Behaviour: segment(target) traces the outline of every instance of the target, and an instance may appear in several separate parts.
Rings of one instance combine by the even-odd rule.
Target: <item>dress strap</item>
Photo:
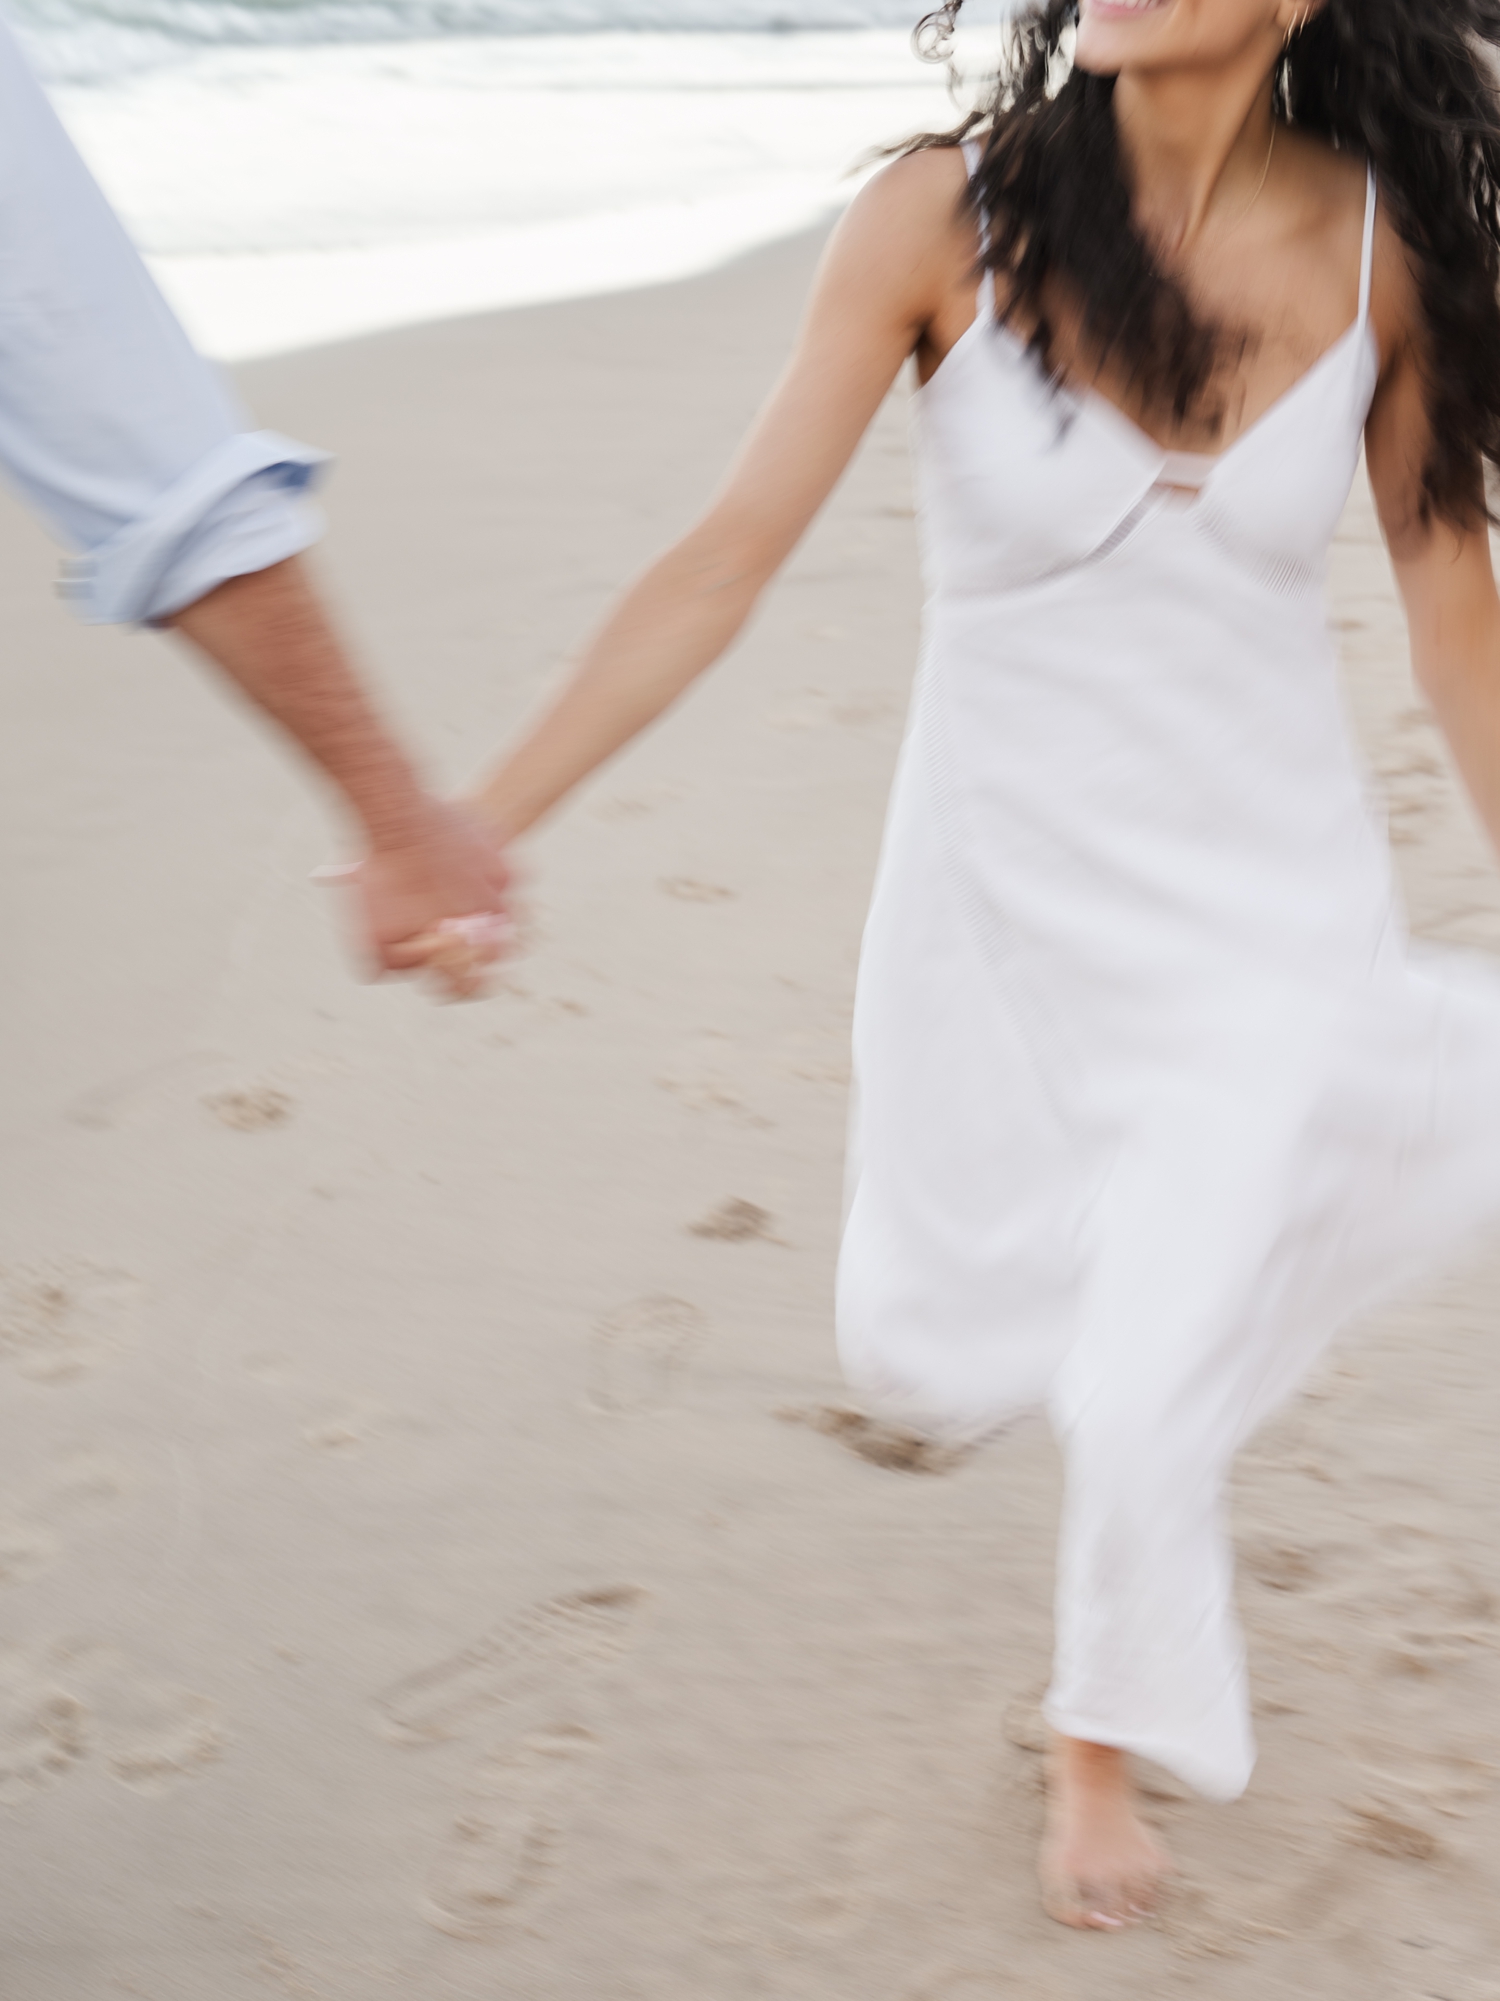
[[[977,317],[986,323],[996,318],[996,289],[994,271],[986,270],[981,280],[977,308]],[[983,158],[983,147],[979,141],[970,139],[962,142],[962,151],[970,181],[974,179]],[[991,244],[991,232],[988,212],[981,208],[977,213],[981,256],[987,254]]]
[[[1361,327],[1367,323],[1370,303],[1373,266],[1373,246],[1378,197],[1376,177],[1372,163],[1367,169],[1367,193],[1361,263],[1358,320]]]

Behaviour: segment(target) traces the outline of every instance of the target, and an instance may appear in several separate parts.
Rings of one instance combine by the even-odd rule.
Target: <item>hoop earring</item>
[[[1283,49],[1289,47],[1293,39],[1301,33],[1310,17],[1310,9],[1303,8],[1298,14],[1293,22],[1289,27],[1284,38]]]

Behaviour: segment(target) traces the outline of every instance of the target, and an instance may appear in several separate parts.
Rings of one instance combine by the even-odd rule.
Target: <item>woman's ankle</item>
[[[1112,1791],[1129,1790],[1130,1782],[1127,1754],[1118,1747],[1056,1733],[1052,1737],[1052,1756],[1063,1781],[1083,1788]]]

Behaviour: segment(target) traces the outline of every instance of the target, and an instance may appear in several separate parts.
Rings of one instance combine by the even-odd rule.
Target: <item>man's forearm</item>
[[[385,726],[357,676],[299,561],[293,559],[225,583],[169,621],[202,651],[331,778],[362,825],[370,851],[347,880],[360,901],[371,963],[390,972],[420,968],[432,959],[428,942],[448,921],[502,913],[509,873],[492,837],[463,813],[427,797],[406,755]],[[450,992],[460,996],[477,992],[490,946],[433,967]]]
[[[293,739],[341,791],[375,848],[400,847],[416,837],[431,811],[412,766],[383,723],[360,682],[300,561],[294,558],[259,572],[231,579],[169,621]]]

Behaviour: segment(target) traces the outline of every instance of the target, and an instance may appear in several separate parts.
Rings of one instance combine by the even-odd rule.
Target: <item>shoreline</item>
[[[175,65],[99,85],[54,85],[55,105],[200,347],[221,360],[284,352],[398,324],[630,289],[705,272],[748,250],[809,226],[850,199],[882,142],[955,116],[942,70],[922,64],[897,28],[790,34],[635,32],[423,39],[204,50]]]
[[[151,274],[203,353],[221,364],[237,366],[331,347],[389,332],[499,313],[657,289],[722,270],[748,255],[831,225],[858,190],[841,193],[813,183],[706,202],[672,202],[618,214],[603,213],[512,227],[476,237],[364,248],[242,256],[148,257]]]

